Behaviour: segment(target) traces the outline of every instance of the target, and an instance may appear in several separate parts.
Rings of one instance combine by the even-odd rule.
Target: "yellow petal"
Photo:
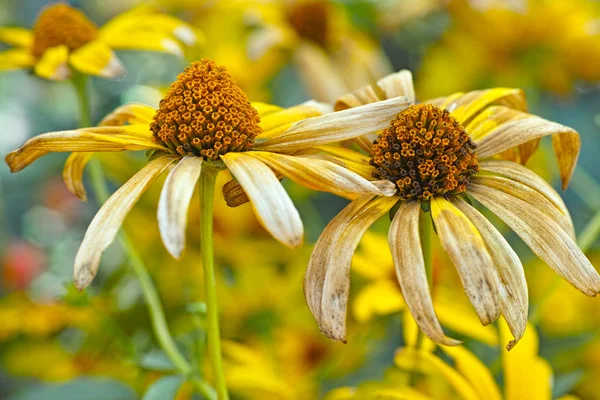
[[[500,310],[499,279],[492,259],[481,236],[475,227],[463,213],[442,197],[436,197],[431,200],[431,214],[439,237],[442,244],[458,271],[466,292],[482,323],[486,325],[498,318]]]
[[[297,247],[301,245],[303,240],[303,226],[299,214],[285,190],[272,170],[260,161],[246,154],[230,152],[221,156],[227,167],[241,185],[251,201],[254,211],[262,226],[277,240],[290,247]]]
[[[456,198],[450,201],[469,218],[481,234],[491,255],[500,277],[501,287],[500,295],[502,300],[502,306],[501,311],[509,325],[514,337],[508,344],[506,348],[511,349],[523,335],[527,324],[528,305],[528,290],[523,267],[519,258],[506,240],[498,231],[484,216],[462,199]]]
[[[168,251],[174,258],[179,259],[185,247],[185,233],[187,224],[188,208],[197,182],[200,176],[202,164],[202,158],[193,156],[186,156],[178,162],[168,175],[163,186],[158,204],[157,213],[158,224],[161,237],[165,246]]]
[[[419,230],[420,202],[416,201],[404,202],[396,213],[390,227],[388,239],[393,258],[397,276],[406,303],[415,320],[423,332],[435,343],[450,346],[459,345],[460,341],[447,337],[444,333],[435,313],[427,277],[421,245]]]
[[[89,285],[96,275],[103,251],[111,244],[118,232],[127,214],[154,180],[163,173],[168,166],[176,160],[171,157],[160,157],[148,163],[113,194],[100,209],[88,227],[82,243],[75,258],[74,277],[76,287],[81,290]]]
[[[85,74],[98,76],[109,79],[118,79],[122,78],[126,75],[126,71],[118,58],[112,49],[105,44],[99,41],[94,41],[86,44],[71,53],[69,60],[72,66],[77,70]]]
[[[182,46],[177,41],[173,40],[172,35],[168,33],[149,31],[141,31],[137,32],[130,32],[126,34],[112,35],[104,35],[99,39],[110,48],[116,50],[138,50],[164,52],[171,53],[179,57],[183,57],[184,52]]]
[[[503,350],[502,358],[505,384],[505,400],[519,400],[523,399],[540,400],[546,400],[552,398],[552,371],[549,363],[538,356],[538,337],[534,326],[527,326],[527,333],[523,338],[518,346],[511,351]],[[503,341],[509,340],[510,332],[506,324],[501,320],[499,324],[501,336]]]
[[[263,130],[258,136],[259,139],[267,139],[275,137],[283,133],[284,132],[297,122],[307,118],[318,116],[331,112],[330,106],[311,101],[296,106],[271,112],[267,115],[261,117],[260,126]]]
[[[284,110],[284,108],[279,106],[267,103],[261,102],[251,102],[252,107],[257,110],[257,111],[262,122],[263,118],[271,114],[279,111]]]
[[[31,30],[19,27],[0,27],[0,41],[7,44],[18,47],[29,48],[33,45],[33,33]]]
[[[353,312],[355,317],[358,322],[363,323],[370,320],[376,315],[386,315],[398,312],[403,309],[405,305],[400,289],[397,284],[395,286],[391,281],[381,280],[365,286],[357,295],[353,303]]]
[[[151,137],[149,126],[152,121],[156,111],[154,108],[144,104],[138,103],[131,103],[119,107],[109,114],[107,115],[100,121],[99,126],[121,126],[127,124],[142,124],[146,125],[147,131]]]
[[[502,400],[500,391],[490,371],[478,358],[463,347],[447,347],[442,350],[451,357],[452,357],[456,368],[472,385],[478,394],[480,399],[491,400]]]
[[[391,74],[379,80],[377,83],[383,94],[383,99],[389,99],[394,97],[403,96],[407,98],[412,103],[416,103],[416,98],[414,88],[412,72],[408,70],[402,70],[396,73]]]
[[[54,47],[46,49],[39,60],[35,65],[34,70],[37,76],[50,80],[63,80],[68,78],[71,74],[68,64],[69,51],[66,45],[62,45]]]
[[[10,50],[0,51],[0,71],[4,70],[26,68],[33,67],[36,62],[36,58],[32,55],[28,49],[8,49]]]
[[[86,128],[77,130],[52,132],[40,135],[30,139],[18,149],[13,151],[6,156],[5,160],[13,172],[21,170],[42,156],[50,152],[110,152],[126,150],[143,150],[154,149],[165,150],[162,146],[154,144],[151,138],[145,138],[135,135],[125,127],[99,127],[97,128]]]
[[[405,98],[399,97],[388,100],[312,118],[306,119],[297,123],[284,133],[274,138],[256,144],[253,148],[260,150],[282,152],[292,152],[353,138],[366,134],[373,133],[385,128],[399,113],[408,107],[409,103]]]
[[[566,280],[585,294],[593,296],[600,292],[600,277],[589,261],[568,234],[554,221],[533,205],[500,190],[472,182],[468,193],[501,218],[512,230],[516,232],[531,249],[537,255]]]
[[[482,325],[475,311],[465,303],[456,301],[456,293],[447,293],[450,292],[439,287],[435,294],[434,305],[439,319],[443,326],[453,331],[491,346],[496,346],[498,343],[498,337],[496,333],[496,329],[491,325],[485,326]]]
[[[390,182],[386,188],[381,188],[374,185],[369,181],[341,166],[329,161],[298,156],[293,156],[275,153],[256,151],[249,151],[247,154],[261,161],[275,171],[292,180],[308,188],[315,190],[329,192],[341,196],[352,194],[373,194],[385,196],[390,196],[394,194],[396,190],[394,185]]]
[[[85,167],[93,155],[93,152],[77,152],[70,155],[65,162],[63,170],[63,179],[68,190],[82,201],[87,201],[87,194],[83,182],[83,175]]]
[[[197,39],[196,34],[193,29],[182,21],[169,15],[155,12],[138,12],[134,13],[124,13],[111,20],[101,28],[101,37],[104,39],[132,34],[138,34],[148,32],[158,32],[172,35],[187,45],[190,46],[196,43]]]
[[[346,342],[346,316],[350,282],[350,269],[352,257],[361,238],[370,226],[383,215],[388,212],[398,199],[385,197],[375,197],[371,195],[363,195],[351,203],[338,214],[327,226],[316,243],[307,268],[304,280],[304,291],[309,307],[321,330],[327,337],[339,341]]]

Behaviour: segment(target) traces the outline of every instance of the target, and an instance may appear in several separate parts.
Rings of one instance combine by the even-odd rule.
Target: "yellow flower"
[[[516,2],[490,1],[452,0],[448,6],[452,20],[451,28],[443,35],[439,43],[430,48],[425,55],[423,64],[419,73],[418,87],[421,94],[429,97],[460,90],[476,89],[482,85],[536,86],[562,94],[571,92],[577,79],[597,83],[600,79],[600,31],[598,23],[600,16],[600,8],[597,2],[586,0],[525,0]]]
[[[322,331],[331,338],[343,341],[346,335],[345,319],[349,292],[349,271],[353,254],[361,237],[374,222],[397,204],[398,208],[390,227],[388,239],[398,278],[406,304],[425,334],[438,344],[456,345],[460,342],[445,335],[436,316],[430,295],[419,231],[422,208],[429,211],[441,244],[457,269],[466,292],[482,323],[487,325],[503,314],[516,338],[507,346],[512,347],[524,333],[527,319],[528,295],[524,272],[518,256],[494,226],[469,203],[467,194],[499,216],[538,256],[567,281],[587,295],[594,296],[600,291],[600,277],[574,241],[574,230],[570,216],[560,197],[551,186],[533,172],[517,163],[493,157],[502,154],[523,161],[528,159],[542,136],[552,135],[563,184],[567,186],[578,156],[580,145],[579,134],[572,129],[524,112],[526,106],[523,91],[500,88],[452,95],[403,108],[399,106],[395,118],[383,117],[379,129],[364,129],[360,144],[371,155],[370,164],[374,177],[394,183],[398,192],[392,197],[365,195],[357,198],[330,222],[317,242],[306,273],[304,287],[308,304]],[[364,103],[377,104],[383,99],[405,96],[414,104],[415,98],[410,71],[402,71],[378,81],[377,87],[365,87],[341,98],[336,104],[336,109],[344,109],[344,115],[331,114],[331,129],[350,116],[353,110],[360,114]],[[504,153],[515,148],[519,153]]]
[[[550,364],[538,355],[538,336],[531,325],[520,346],[513,351],[502,350],[502,365],[504,381],[504,391],[497,385],[492,371],[473,354],[463,347],[451,347],[442,349],[446,357],[442,358],[426,350],[411,348],[401,348],[396,354],[394,360],[397,369],[389,371],[385,381],[364,384],[357,388],[347,387],[332,390],[324,400],[385,399],[409,399],[454,398],[474,400],[519,400],[523,399],[542,400],[552,399],[553,376]],[[511,334],[506,324],[500,324],[501,335],[505,340]],[[420,377],[418,383],[412,384],[409,377],[411,372],[418,372]],[[576,396],[569,395],[559,398],[563,400],[577,400]]]
[[[80,288],[86,287],[95,277],[102,253],[114,239],[126,215],[152,182],[174,164],[166,179],[158,204],[158,224],[166,249],[177,259],[181,254],[185,243],[185,230],[189,203],[202,168],[228,169],[237,180],[251,201],[257,217],[266,230],[279,241],[291,247],[302,245],[303,226],[298,213],[274,171],[308,187],[337,194],[353,194],[375,193],[379,195],[391,194],[394,188],[388,183],[375,184],[335,163],[308,155],[296,154],[314,146],[332,142],[332,136],[322,135],[321,126],[327,123],[327,115],[319,118],[310,118],[289,128],[293,122],[322,113],[322,107],[315,103],[304,104],[286,110],[265,104],[252,105],[224,68],[206,59],[194,63],[179,75],[157,110],[145,105],[133,104],[121,107],[105,118],[100,127],[47,133],[31,139],[20,148],[8,154],[6,160],[12,171],[19,171],[49,152],[74,152],[67,160],[63,176],[70,190],[81,197],[85,197],[82,179],[83,169],[94,152],[110,152],[126,150],[149,150],[153,152],[149,162],[106,201],[90,224],[75,260],[75,283]],[[406,102],[400,98],[368,107],[360,123],[374,128],[370,110],[391,109]],[[338,125],[339,133],[357,131],[353,123]],[[298,155],[282,154],[289,151]]]
[[[176,18],[156,12],[150,7],[139,7],[118,16],[99,28],[80,11],[66,4],[58,3],[47,7],[40,13],[32,30],[15,27],[0,27],[0,41],[16,47],[0,53],[0,71],[20,68],[33,69],[37,76],[51,80],[63,80],[69,78],[72,68],[80,73],[112,79],[123,77],[126,72],[114,50],[141,50],[167,52],[182,56],[183,50],[181,42],[189,46],[196,42],[196,35],[190,27]]]

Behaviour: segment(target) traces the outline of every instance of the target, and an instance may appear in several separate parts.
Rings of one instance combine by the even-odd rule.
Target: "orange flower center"
[[[160,103],[159,108],[150,127],[156,142],[181,155],[193,155],[215,160],[222,154],[233,151],[240,152],[249,150],[256,136],[261,132],[260,121],[257,110],[252,107],[247,97],[224,68],[207,59],[201,61],[193,63],[180,74]]]
[[[292,7],[288,15],[288,20],[300,37],[314,42],[326,48],[329,30],[329,10],[326,3],[322,1],[311,1],[309,2],[300,2]]]
[[[475,145],[459,122],[446,111],[429,104],[411,105],[399,114],[374,142],[372,148],[372,158],[370,162],[376,169],[373,177],[395,182],[400,197],[405,200],[412,199],[427,200],[434,196],[460,193],[466,190],[471,176],[479,171],[479,165],[475,150]]]
[[[92,22],[80,11],[65,4],[56,4],[45,8],[38,17],[33,29],[34,33],[34,39],[32,53],[37,57],[41,57],[48,48],[62,45],[66,45],[70,50],[74,50],[97,38],[98,34],[97,26]]]

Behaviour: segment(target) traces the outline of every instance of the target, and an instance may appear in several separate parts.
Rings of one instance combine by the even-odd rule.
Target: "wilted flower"
[[[167,52],[182,56],[184,51],[178,40],[189,46],[196,42],[196,35],[190,27],[178,19],[155,11],[149,7],[138,7],[115,18],[99,28],[80,11],[64,3],[57,3],[49,6],[40,13],[32,30],[15,27],[0,27],[0,41],[16,47],[0,53],[0,70],[32,68],[38,76],[51,80],[63,80],[70,77],[72,68],[84,74],[93,75],[111,79],[123,77],[126,71],[113,50],[141,50]]]
[[[399,282],[407,305],[423,332],[438,344],[455,345],[460,342],[445,335],[436,316],[430,295],[419,231],[421,209],[429,211],[442,245],[457,269],[468,296],[483,324],[489,324],[503,314],[515,338],[507,347],[512,347],[522,336],[526,327],[528,304],[527,287],[521,262],[515,252],[494,226],[471,205],[467,194],[495,213],[526,242],[535,253],[567,281],[587,295],[594,296],[600,291],[600,277],[574,241],[574,229],[568,212],[559,195],[544,180],[528,169],[512,161],[498,159],[498,155],[525,162],[535,149],[542,136],[552,135],[563,185],[567,186],[579,153],[580,143],[578,133],[572,129],[527,113],[523,91],[515,89],[491,89],[457,94],[412,105],[387,121],[380,131],[365,129],[360,144],[369,154],[373,177],[394,183],[397,190],[395,197],[364,195],[355,200],[331,221],[317,242],[305,276],[305,292],[308,303],[322,331],[331,338],[344,341],[346,334],[345,320],[349,289],[349,270],[353,254],[361,237],[376,220],[397,205],[388,238]],[[410,71],[402,71],[378,81],[377,87],[368,86],[341,98],[335,105],[338,110],[400,96],[416,102]],[[336,124],[356,112],[362,114],[362,107],[356,107],[333,119],[330,128],[335,131]]]
[[[63,176],[69,188],[80,197],[85,197],[82,179],[83,169],[94,152],[110,152],[126,150],[151,150],[150,162],[110,197],[91,222],[75,260],[75,280],[79,289],[87,286],[96,274],[101,254],[114,239],[126,215],[151,183],[175,163],[165,182],[158,205],[158,222],[162,238],[168,251],[177,259],[183,251],[188,207],[202,167],[228,169],[238,181],[251,201],[259,221],[276,239],[291,247],[300,246],[303,238],[303,226],[298,213],[275,173],[281,174],[310,188],[340,194],[365,194],[391,195],[394,186],[386,182],[375,184],[333,162],[309,156],[289,155],[280,152],[298,152],[336,139],[321,135],[322,119],[309,119],[290,128],[291,123],[323,112],[322,105],[310,103],[286,109],[264,104],[252,104],[223,67],[206,59],[193,64],[182,73],[161,102],[158,110],[139,104],[124,105],[105,118],[100,127],[48,133],[32,138],[21,147],[7,155],[6,161],[13,172],[19,171],[48,152],[75,152],[67,159]],[[406,101],[401,98],[367,107],[362,123],[373,128],[370,111],[396,109]],[[343,132],[356,130],[352,123],[338,126]]]

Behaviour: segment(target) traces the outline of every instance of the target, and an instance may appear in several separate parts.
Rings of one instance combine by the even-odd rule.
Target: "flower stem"
[[[88,80],[86,75],[75,71],[71,80],[72,84],[73,84],[78,98],[79,108],[79,124],[80,128],[87,127],[91,126],[91,111],[89,98],[87,90],[87,86]]]
[[[432,240],[432,221],[429,213],[421,211],[419,225],[421,246],[423,254],[424,264],[427,276],[429,286],[431,291],[433,291],[433,263]],[[419,328],[416,344],[416,348],[421,348],[423,344],[424,334]]]
[[[220,337],[218,307],[217,303],[215,273],[214,270],[213,237],[213,204],[215,184],[216,178],[219,170],[208,166],[202,169],[199,186],[200,196],[200,206],[201,244],[202,258],[204,273],[204,280],[207,309],[207,330],[208,352],[212,365],[215,386],[217,391],[219,400],[228,400],[229,398],[223,368]]]

